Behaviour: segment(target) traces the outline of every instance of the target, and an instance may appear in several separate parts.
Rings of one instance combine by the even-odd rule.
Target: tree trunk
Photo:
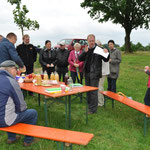
[[[22,27],[21,27],[22,39],[24,35],[24,31]]]
[[[131,47],[130,38],[131,30],[127,29],[125,29],[125,35],[126,33],[125,38],[125,52],[127,53],[131,53],[132,51]]]

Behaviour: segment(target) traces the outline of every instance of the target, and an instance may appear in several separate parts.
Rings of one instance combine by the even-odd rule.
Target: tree
[[[8,0],[8,3],[9,1],[12,5],[15,4],[16,4],[16,7],[13,11],[14,19],[14,23],[16,23],[16,24],[19,28],[20,29],[21,29],[22,36],[24,35],[24,31],[28,30],[32,30],[39,29],[39,24],[35,19],[34,21],[30,20],[31,19],[26,17],[26,16],[29,11],[26,6],[27,5],[23,5],[21,9],[21,0]]]
[[[83,0],[85,1],[81,3],[81,7],[85,8],[89,8],[88,14],[90,14],[90,17],[94,19],[98,19],[99,22],[106,22],[109,20],[116,24],[120,24],[125,30],[125,48],[126,52],[132,52],[130,40],[130,36],[131,32],[133,29],[137,29],[138,27],[147,29],[149,28],[150,14],[150,0]]]

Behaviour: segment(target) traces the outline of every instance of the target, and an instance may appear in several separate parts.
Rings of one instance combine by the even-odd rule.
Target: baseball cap
[[[16,67],[16,63],[14,61],[10,60],[7,60],[3,62],[0,64],[0,67]]]
[[[62,41],[58,44],[64,46],[66,44],[64,43],[66,42]]]

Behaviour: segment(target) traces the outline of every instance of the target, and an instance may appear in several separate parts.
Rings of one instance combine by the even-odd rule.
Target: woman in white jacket
[[[100,78],[99,83],[99,91],[103,91],[104,89],[104,83],[105,79],[110,72],[109,67],[109,62],[104,62],[102,59],[102,78]],[[104,104],[104,96],[100,93],[98,91],[98,106],[103,106]],[[102,47],[102,45],[100,41],[98,39],[96,42],[98,46]]]

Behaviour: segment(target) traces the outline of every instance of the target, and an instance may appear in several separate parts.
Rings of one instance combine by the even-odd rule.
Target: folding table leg
[[[144,118],[144,136],[146,136],[147,128],[147,118],[145,113]]]
[[[45,125],[48,126],[48,121],[47,108],[47,101],[45,97],[44,98],[44,110],[45,114],[44,112],[45,116]]]

